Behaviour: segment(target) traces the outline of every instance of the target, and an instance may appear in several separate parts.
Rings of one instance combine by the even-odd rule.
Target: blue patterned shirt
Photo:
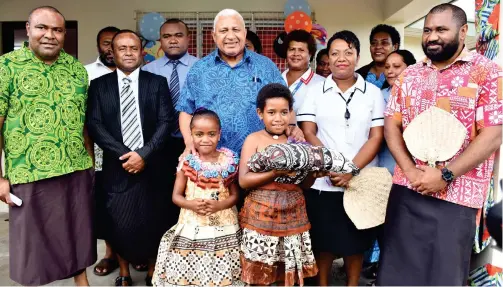
[[[365,80],[370,83],[374,84],[376,86],[380,89],[381,89],[386,80],[384,73],[381,73],[378,79],[375,74],[371,72],[369,72]]]
[[[385,141],[384,141],[380,151],[379,150],[378,157],[379,161],[378,166],[387,168],[389,172],[393,175],[394,174],[394,170],[396,163]],[[385,102],[387,106],[389,100],[391,87],[386,89],[382,90],[382,94]]]
[[[244,141],[248,135],[263,128],[263,124],[258,117],[256,110],[256,100],[259,90],[268,83],[280,83],[286,85],[276,65],[268,58],[250,51],[246,50],[241,61],[234,67],[230,67],[218,54],[218,49],[211,53],[194,64],[188,74],[177,105],[177,111],[191,114],[198,108],[202,107],[214,111],[219,115],[222,125],[222,133],[219,146],[228,148],[236,152],[240,153]]]

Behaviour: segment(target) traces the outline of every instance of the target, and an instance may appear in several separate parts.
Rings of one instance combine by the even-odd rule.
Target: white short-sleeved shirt
[[[102,63],[99,57],[98,58],[95,62],[94,62],[85,66],[86,69],[88,74],[89,83],[93,80],[106,74],[113,72],[114,70],[109,68]]]
[[[357,79],[356,83],[345,92],[343,94],[330,75],[324,82],[317,83],[309,87],[306,98],[297,113],[297,122],[307,121],[316,123],[318,128],[317,136],[325,147],[334,149],[340,152],[348,158],[353,159],[368,139],[371,127],[384,126],[384,119],[383,115],[385,106],[381,92],[378,88],[364,80],[359,74],[354,74]],[[324,191],[344,191],[344,188],[332,186],[327,177],[317,179],[312,188]],[[346,103],[352,94],[354,95],[348,105],[348,109],[350,113],[349,126],[347,126],[345,117],[346,107]],[[368,167],[377,166],[378,160],[377,156],[367,165]]]
[[[326,79],[319,75],[315,74],[313,70],[310,67],[304,74],[291,85],[290,84],[289,88],[292,94],[294,100],[293,109],[296,114],[298,110],[302,105],[306,96],[308,87],[314,85],[315,83],[322,82]],[[287,72],[290,70],[286,69],[282,74],[284,80],[288,85],[287,76]]]

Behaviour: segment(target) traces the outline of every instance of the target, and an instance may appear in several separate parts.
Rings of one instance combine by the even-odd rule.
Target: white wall
[[[78,21],[79,32],[78,43],[79,58],[84,64],[94,61],[96,57],[96,46],[95,42],[96,34],[102,27],[113,25],[121,28],[136,29],[135,10],[150,11],[174,12],[201,11],[218,11],[225,8],[232,8],[243,11],[283,11],[286,0],[255,0],[251,1],[235,0],[186,0],[182,1],[174,0],[91,0],[81,1],[47,0],[42,3],[37,0],[1,0],[0,5],[0,21],[25,21],[30,10],[41,5],[51,5],[59,9],[68,20],[74,20]],[[384,21],[382,0],[308,0],[316,15],[316,20],[325,27],[330,35],[337,31],[344,29],[349,29],[356,33],[362,43],[361,47],[362,53],[360,62],[362,66],[370,61],[368,36],[372,27]]]
[[[417,37],[405,37],[404,45],[404,49],[408,50],[413,54],[417,61],[423,60],[425,56],[421,45],[421,38]]]

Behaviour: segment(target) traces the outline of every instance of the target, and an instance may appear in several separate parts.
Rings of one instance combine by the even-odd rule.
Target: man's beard
[[[99,59],[105,66],[110,67],[115,67],[116,65],[112,58],[111,62],[107,56],[109,55],[106,53],[100,53]]]
[[[434,62],[441,62],[446,61],[452,58],[456,53],[458,49],[459,45],[459,39],[458,37],[459,33],[457,33],[454,39],[450,42],[444,43],[436,41],[429,42],[425,44],[424,42],[422,45],[423,51],[430,60]],[[437,44],[441,46],[441,49],[434,51],[428,51],[427,46],[432,44]]]

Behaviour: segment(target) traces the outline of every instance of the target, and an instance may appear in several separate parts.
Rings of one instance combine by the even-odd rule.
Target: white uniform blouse
[[[371,127],[384,126],[384,118],[383,116],[385,104],[381,92],[378,88],[364,80],[359,74],[354,74],[357,79],[356,83],[345,92],[341,91],[330,75],[324,82],[317,83],[309,87],[304,101],[297,113],[297,122],[307,121],[316,123],[318,128],[317,136],[325,147],[334,149],[340,152],[348,158],[353,159],[368,139]],[[343,187],[336,187],[332,185],[327,177],[317,179],[312,188],[321,191],[344,191]],[[366,167],[377,166],[378,161],[377,156]],[[345,118],[346,104],[349,100],[347,107],[350,114],[350,117],[347,123]]]

